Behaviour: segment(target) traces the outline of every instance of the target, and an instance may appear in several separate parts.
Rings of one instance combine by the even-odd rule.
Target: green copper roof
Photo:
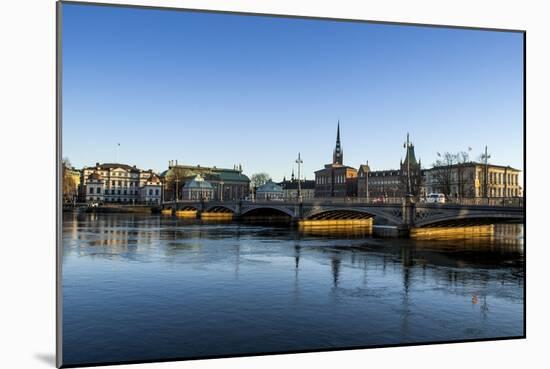
[[[184,186],[185,189],[205,189],[209,190],[213,188],[211,184],[207,181],[206,181],[199,175],[197,175],[194,179],[186,183]]]
[[[264,193],[283,192],[283,188],[279,185],[269,180],[268,182],[258,188],[256,192],[259,193]]]

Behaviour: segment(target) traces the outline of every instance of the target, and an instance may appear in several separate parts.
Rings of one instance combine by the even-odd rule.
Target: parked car
[[[91,207],[99,207],[99,203],[97,202],[91,202],[93,203],[89,203],[88,206]]]
[[[445,203],[445,195],[441,193],[431,193],[427,195],[426,202],[429,203]]]

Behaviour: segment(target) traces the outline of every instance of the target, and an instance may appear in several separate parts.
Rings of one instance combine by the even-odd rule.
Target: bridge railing
[[[468,198],[446,199],[445,203],[429,203],[426,199],[420,198],[412,200],[418,204],[436,205],[441,206],[450,205],[454,206],[458,205],[465,206],[493,206],[516,207],[524,207],[524,197],[503,197],[501,198]],[[319,198],[303,199],[301,204],[308,205],[324,204],[327,205],[350,204],[381,205],[398,205],[404,203],[404,198],[400,197],[372,198],[350,197],[344,198]],[[239,202],[243,204],[269,204],[273,205],[280,204],[297,204],[297,199],[288,200],[290,199],[282,200],[226,200],[222,201],[216,200],[204,201],[205,204],[221,204],[225,203],[232,204]],[[162,204],[166,205],[181,205],[202,203],[201,201],[193,200],[181,200],[176,202],[172,201],[167,201]]]
[[[477,205],[482,206],[493,206],[516,207],[524,207],[524,197],[503,197],[501,198],[471,198],[449,199],[446,200],[445,204],[452,205],[456,205],[473,206]]]

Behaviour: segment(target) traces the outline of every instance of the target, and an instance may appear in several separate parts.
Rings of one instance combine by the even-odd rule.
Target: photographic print
[[[525,261],[524,52],[525,32],[518,31],[272,15],[61,2],[58,6],[58,207],[58,364],[63,367],[289,353],[518,338],[525,338]]]

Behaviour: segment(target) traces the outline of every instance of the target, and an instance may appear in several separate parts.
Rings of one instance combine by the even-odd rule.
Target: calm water
[[[472,234],[445,239],[416,240],[386,239],[360,236],[327,238],[323,233],[308,234],[290,228],[232,223],[203,223],[163,216],[66,214],[63,225],[63,364],[146,360],[266,352],[515,336],[523,335],[523,246],[521,225],[496,226],[493,235]]]

